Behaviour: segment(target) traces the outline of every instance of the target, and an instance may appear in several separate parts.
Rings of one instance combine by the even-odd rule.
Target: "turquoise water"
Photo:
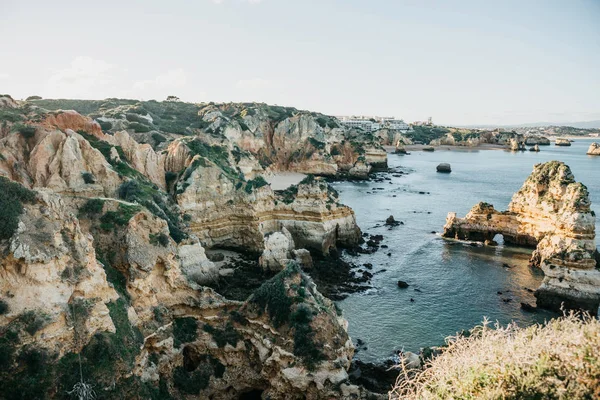
[[[535,297],[525,288],[536,289],[543,278],[542,273],[527,266],[531,250],[500,246],[495,248],[473,247],[461,243],[445,241],[431,232],[442,230],[448,212],[455,211],[462,217],[479,201],[491,203],[499,210],[506,209],[514,192],[518,191],[536,163],[558,159],[570,166],[577,180],[583,182],[590,191],[594,210],[600,216],[600,158],[585,155],[591,140],[580,139],[570,147],[543,146],[540,153],[526,152],[514,153],[498,150],[462,152],[455,151],[415,152],[406,156],[389,154],[389,167],[399,167],[409,174],[383,182],[340,182],[334,184],[343,202],[355,210],[358,224],[365,233],[385,235],[382,244],[390,246],[373,254],[347,258],[356,264],[373,263],[373,271],[387,269],[372,278],[373,289],[365,293],[353,294],[338,303],[349,322],[349,332],[354,341],[360,339],[366,342],[367,350],[359,351],[357,357],[365,361],[376,361],[388,357],[394,349],[417,351],[422,347],[442,344],[445,337],[479,324],[484,316],[504,324],[514,321],[524,326],[556,315],[548,312],[526,313],[520,310],[520,301],[535,304]],[[375,225],[382,224],[390,214],[405,224],[389,230]],[[441,162],[451,163],[453,172],[449,174],[437,174],[434,168]],[[411,286],[407,289],[397,288],[397,280],[407,281]],[[504,262],[513,268],[503,267]]]

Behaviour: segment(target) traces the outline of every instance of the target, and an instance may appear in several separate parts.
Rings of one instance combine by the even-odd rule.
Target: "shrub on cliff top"
[[[23,211],[23,203],[32,203],[35,199],[36,193],[22,186],[3,177],[0,177],[0,240],[12,237],[18,226],[19,217]]]
[[[537,325],[522,329],[513,324],[503,328],[491,329],[485,325],[474,329],[469,337],[459,335],[450,339],[448,349],[428,363],[423,371],[413,375],[406,373],[392,391],[389,398],[406,399],[443,399],[448,398],[477,399],[585,399],[600,398],[600,360],[598,356],[600,345],[600,321],[571,314],[551,321],[546,325]]]

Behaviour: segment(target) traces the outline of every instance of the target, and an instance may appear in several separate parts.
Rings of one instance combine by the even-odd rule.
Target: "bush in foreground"
[[[398,383],[390,394],[390,398],[397,399],[593,399],[600,398],[600,321],[571,314],[561,318],[552,320],[546,325],[537,325],[522,329],[514,325],[492,329],[484,325],[473,330],[470,337],[458,336],[450,339],[448,349],[428,364],[423,371],[413,374],[406,372],[400,376]]]

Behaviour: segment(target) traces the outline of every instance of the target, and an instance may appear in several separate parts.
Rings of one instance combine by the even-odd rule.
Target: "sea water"
[[[532,292],[539,286],[543,278],[541,271],[527,265],[532,250],[501,245],[497,247],[475,247],[462,243],[445,240],[431,231],[441,232],[448,212],[455,211],[462,217],[478,202],[483,201],[493,204],[497,210],[505,210],[514,194],[532,171],[534,164],[552,160],[562,161],[571,167],[576,180],[584,183],[589,189],[594,211],[600,216],[600,156],[589,156],[585,154],[592,140],[578,139],[571,147],[541,146],[541,152],[525,152],[513,153],[500,150],[414,152],[406,156],[389,154],[388,166],[408,172],[400,177],[385,175],[393,180],[382,182],[339,182],[332,185],[340,192],[340,200],[354,209],[357,221],[363,232],[384,235],[383,248],[373,254],[347,258],[356,264],[371,263],[373,267],[372,289],[366,292],[353,294],[338,303],[349,323],[349,333],[355,342],[358,338],[366,343],[367,349],[358,351],[357,357],[364,361],[380,361],[399,349],[416,352],[422,347],[443,344],[446,337],[480,324],[484,317],[503,324],[513,321],[520,325],[529,325],[557,315],[549,312],[526,313],[520,307],[521,302],[536,304]],[[382,225],[390,214],[405,224],[391,229]],[[443,162],[451,163],[452,174],[436,173],[436,166]],[[397,288],[397,280],[407,281],[410,285],[407,289]]]

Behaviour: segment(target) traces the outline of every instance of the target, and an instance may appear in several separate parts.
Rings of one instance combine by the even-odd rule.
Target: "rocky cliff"
[[[568,308],[582,308],[596,314],[600,301],[600,271],[597,267],[597,251],[595,241],[595,214],[590,208],[590,201],[587,189],[583,184],[576,182],[568,166],[561,162],[555,161],[537,165],[520,190],[514,195],[507,211],[503,212],[496,211],[492,205],[483,202],[474,206],[465,218],[457,218],[456,213],[449,213],[445,227],[443,237],[482,242],[492,241],[497,234],[503,235],[505,243],[535,247],[530,263],[544,271],[545,277],[541,286],[536,292],[538,306],[554,309],[559,309],[562,303]]]
[[[590,155],[600,155],[600,143],[597,143],[595,142],[591,144],[587,151],[587,154]]]
[[[7,398],[59,398],[92,389],[101,398],[199,398],[232,399],[249,396],[277,399],[364,398],[372,394],[349,383],[347,371],[354,351],[343,320],[331,301],[323,297],[297,264],[312,265],[307,248],[323,254],[338,246],[353,246],[362,238],[351,209],[339,203],[337,194],[324,180],[312,176],[282,191],[273,191],[262,175],[285,170],[364,179],[372,170],[386,166],[385,153],[374,139],[340,127],[334,118],[293,109],[255,104],[225,105],[145,102],[111,99],[102,102],[38,100],[22,103],[3,95],[0,104],[0,245],[4,254],[0,260],[0,393]],[[206,286],[220,280],[219,268],[205,256],[205,247],[232,247],[255,254],[263,252],[265,270],[282,271],[259,288],[245,302],[230,301]],[[283,253],[276,250],[280,234],[288,241]],[[60,110],[59,104],[82,112]]]

